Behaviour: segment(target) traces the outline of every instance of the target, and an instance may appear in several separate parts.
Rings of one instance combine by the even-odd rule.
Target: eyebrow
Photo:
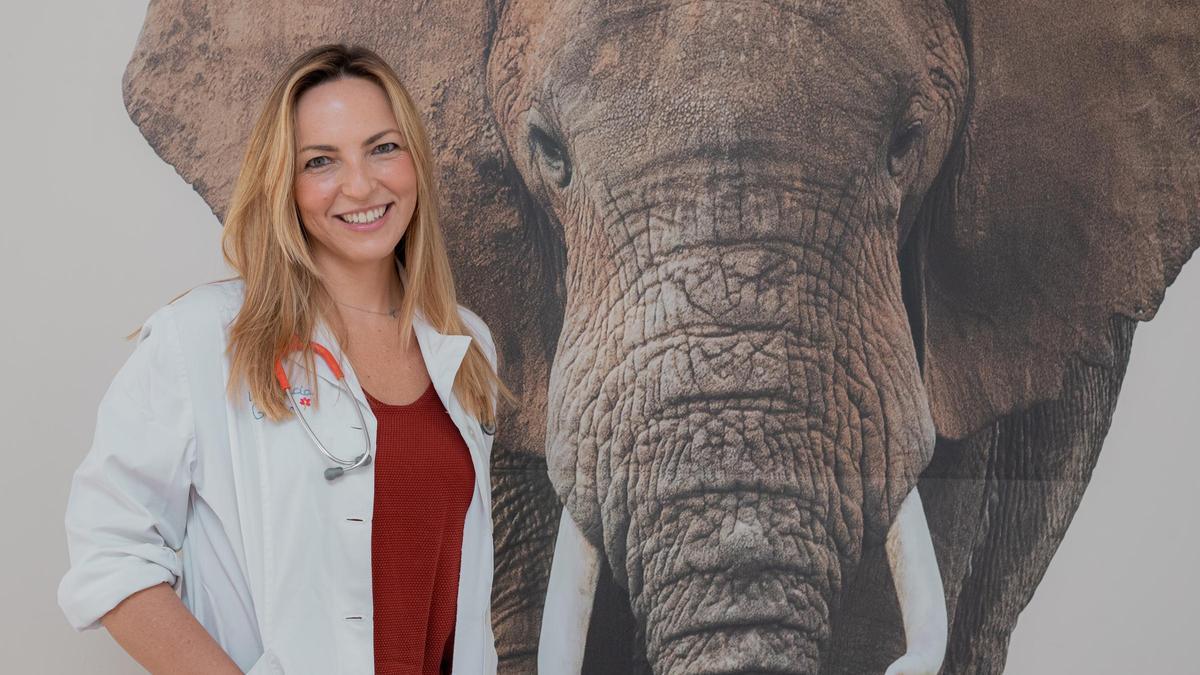
[[[362,145],[365,147],[374,143],[383,137],[390,133],[395,133],[401,135],[398,129],[388,129],[379,132],[371,136],[364,141]],[[310,150],[314,150],[324,152],[336,152],[338,148],[328,145],[309,145],[300,149],[300,152],[305,152]]]

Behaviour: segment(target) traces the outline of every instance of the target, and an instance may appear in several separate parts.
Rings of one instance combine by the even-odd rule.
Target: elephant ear
[[[1129,3],[1118,0],[969,0],[962,19],[972,70],[972,90],[965,126],[943,173],[945,199],[931,200],[925,255],[925,376],[939,435],[960,439],[1006,413],[1058,395],[1067,363],[1073,358],[1104,365],[1114,360],[1106,326],[1115,314],[1149,321],[1163,300],[1164,292],[1200,242],[1200,4],[1159,2]]]
[[[463,304],[478,311],[489,324],[510,374],[506,382],[519,394],[544,395],[548,355],[552,353],[561,303],[531,260],[524,199],[510,169],[486,99],[485,59],[492,30],[492,10],[487,0],[447,0],[419,2],[346,1],[327,3],[298,3],[287,0],[267,0],[248,4],[232,1],[152,0],[123,82],[127,111],[156,152],[192,185],[219,218],[223,218],[249,133],[264,99],[289,63],[311,47],[332,42],[359,44],[376,51],[394,67],[422,113],[429,134],[442,200],[442,223]],[[525,417],[541,413],[536,400],[518,412],[521,424],[512,429],[541,429],[543,420]],[[541,455],[541,439],[512,434],[507,437],[528,453]]]
[[[156,151],[192,185],[220,217],[224,212],[251,127],[271,86],[292,60],[311,47],[330,42],[361,44],[376,51],[394,66],[421,110],[434,119],[426,119],[439,162],[454,160],[445,170],[452,175],[495,143],[487,139],[487,107],[482,95],[482,62],[489,19],[484,1],[401,3],[379,2],[296,3],[280,0],[250,3],[152,0],[136,47],[124,77],[124,95],[129,114]]]

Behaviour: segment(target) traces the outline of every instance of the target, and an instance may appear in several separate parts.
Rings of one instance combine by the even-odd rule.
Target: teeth
[[[381,206],[370,210],[342,215],[340,218],[347,222],[355,224],[363,224],[375,221],[383,215],[386,210],[386,206]]]

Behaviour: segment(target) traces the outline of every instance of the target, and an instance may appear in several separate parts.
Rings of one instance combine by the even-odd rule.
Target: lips
[[[391,204],[387,204],[337,215],[335,217],[349,224],[368,224],[382,218],[386,211],[390,208]]]
[[[391,210],[392,202],[384,205],[376,206],[356,211],[335,215],[334,217],[350,229],[357,231],[367,231],[375,229],[381,225],[386,219]]]

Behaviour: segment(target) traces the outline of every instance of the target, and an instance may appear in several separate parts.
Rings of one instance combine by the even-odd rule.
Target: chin
[[[372,249],[368,251],[360,251],[351,256],[346,257],[347,261],[357,265],[371,265],[376,264],[383,260],[392,260],[395,256],[395,246],[387,248]]]

